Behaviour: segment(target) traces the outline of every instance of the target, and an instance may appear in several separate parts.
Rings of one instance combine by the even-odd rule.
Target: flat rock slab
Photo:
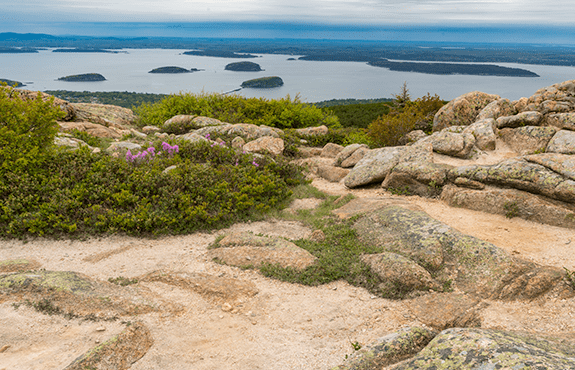
[[[137,118],[131,109],[111,105],[101,104],[79,103],[71,103],[70,105],[74,108],[76,115],[76,119],[80,121],[85,121],[103,125],[109,127],[120,129],[124,129],[128,126],[132,125],[136,122]]]
[[[109,370],[123,370],[128,369],[137,361],[144,356],[153,345],[154,341],[150,332],[144,324],[137,322],[130,325],[126,330],[103,343],[93,348],[67,366],[64,370],[106,369]]]
[[[67,314],[72,317],[85,317],[101,319],[109,319],[120,316],[141,314],[155,310],[140,293],[131,287],[122,287],[106,282],[97,281],[76,272],[62,271],[51,271],[39,270],[39,271],[15,273],[0,276],[0,303],[8,301],[16,302],[49,303],[48,309],[54,313]]]
[[[160,282],[174,286],[200,294],[203,298],[214,304],[223,304],[221,303],[233,304],[237,302],[244,301],[256,295],[259,292],[254,283],[234,278],[224,277],[201,273],[183,273],[155,271],[140,278],[139,280],[145,282]]]
[[[382,197],[380,198],[357,198],[352,200],[341,207],[332,211],[332,213],[343,219],[347,219],[359,214],[370,212],[376,209],[392,206],[397,206],[413,210],[422,211],[420,207],[401,198]]]
[[[575,347],[560,342],[517,334],[491,330],[469,328],[465,329],[454,328],[445,330],[438,335],[415,357],[392,368],[394,370],[416,370],[448,369],[471,370],[520,369],[575,369]]]
[[[36,270],[42,266],[36,261],[27,259],[17,259],[15,260],[6,260],[0,261],[0,274],[6,273],[21,272]]]
[[[305,269],[314,263],[316,259],[312,254],[289,241],[282,238],[276,237],[257,236],[249,232],[231,233],[219,242],[219,248],[212,249],[207,253],[210,258],[216,259],[228,264],[241,267],[248,266],[259,266],[266,263],[273,264],[278,264],[282,267],[290,267],[299,270]]]

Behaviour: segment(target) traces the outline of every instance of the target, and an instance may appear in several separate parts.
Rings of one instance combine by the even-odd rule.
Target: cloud
[[[508,24],[527,23],[550,24],[569,24],[575,17],[575,9],[572,5],[572,0],[556,0],[552,4],[539,0],[327,0],[166,0],[162,1],[152,0],[100,0],[96,2],[92,0],[20,0],[6,2],[0,5],[0,13],[6,16],[17,16],[22,19],[31,18],[45,19],[44,16],[70,21],[120,21],[125,20],[140,21],[272,21],[312,22],[343,24],[418,24],[467,23],[471,22]]]

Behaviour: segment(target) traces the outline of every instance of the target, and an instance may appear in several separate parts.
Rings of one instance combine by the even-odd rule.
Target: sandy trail
[[[0,241],[0,260],[26,258],[37,260],[46,270],[75,271],[100,280],[121,276],[132,278],[157,270],[206,273],[215,276],[225,276],[254,283],[259,291],[256,296],[234,305],[234,310],[229,311],[196,293],[159,282],[143,282],[138,285],[149,294],[157,305],[175,308],[126,319],[142,321],[151,329],[155,342],[150,351],[131,369],[328,369],[342,363],[346,355],[354,352],[350,342],[365,344],[404,326],[419,324],[411,315],[406,303],[373,297],[369,292],[340,281],[317,287],[289,284],[266,278],[257,272],[216,264],[206,257],[207,248],[223,230],[218,232],[149,239],[114,236],[83,241],[56,241],[40,239],[28,241]],[[0,369],[61,369],[90,348],[122,330],[124,326],[119,322],[90,322],[40,314],[23,305],[16,309],[8,302],[0,305],[0,352]],[[488,241],[510,252],[535,262],[575,270],[575,230],[536,224],[528,221],[449,207],[438,201],[416,197],[401,197],[417,204],[433,217],[463,232]],[[551,301],[517,302],[487,302],[491,305],[483,312],[483,327],[568,335],[575,333],[575,299]],[[300,238],[312,231],[296,223],[280,221],[276,222],[258,222],[234,225],[233,229],[276,234],[291,238]],[[351,192],[358,197],[392,196],[378,187],[350,191],[342,185],[316,179],[312,185],[330,194],[345,194]]]

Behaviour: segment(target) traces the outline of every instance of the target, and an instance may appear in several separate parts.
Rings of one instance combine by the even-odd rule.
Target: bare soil
[[[247,231],[296,239],[310,235],[312,231],[295,222],[276,221],[238,224],[227,230],[189,235],[149,239],[115,236],[85,240],[53,240],[37,239],[26,242],[14,240],[0,241],[0,260],[26,258],[35,260],[46,270],[81,272],[96,280],[106,280],[117,277],[138,278],[155,271],[201,274],[253,284],[259,293],[252,296],[222,298],[159,281],[140,282],[137,286],[159,309],[154,312],[121,320],[142,321],[150,330],[155,342],[149,352],[131,367],[136,370],[160,369],[329,369],[342,363],[346,355],[354,351],[352,343],[367,344],[406,325],[421,325],[411,313],[406,302],[376,298],[365,290],[340,281],[317,287],[296,285],[265,278],[258,272],[217,264],[207,258],[207,249],[217,236],[230,231]],[[123,330],[125,326],[120,320],[112,322],[95,322],[44,315],[25,305],[16,308],[11,302],[0,303],[0,369],[62,369],[86,351]],[[536,224],[528,221],[449,207],[437,200],[414,197],[399,197],[418,205],[433,217],[463,232],[488,241],[509,252],[535,262],[575,270],[575,230]],[[490,301],[482,314],[483,327],[525,331],[562,336],[573,336],[575,332],[575,299],[553,301],[511,302]],[[358,197],[392,196],[379,187],[350,190],[341,185],[316,178],[312,185],[330,194],[353,194]],[[297,207],[306,207],[305,202],[299,201]]]

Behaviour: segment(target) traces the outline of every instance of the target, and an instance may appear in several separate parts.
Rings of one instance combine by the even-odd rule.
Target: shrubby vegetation
[[[145,103],[155,103],[167,97],[169,95],[161,94],[126,92],[90,92],[86,91],[80,92],[75,91],[57,90],[54,91],[48,90],[45,92],[56,97],[75,103],[86,103],[109,104],[131,109]]]
[[[325,112],[329,112],[337,116],[341,125],[344,127],[350,127],[367,128],[371,122],[372,122],[382,115],[387,115],[391,110],[393,106],[392,101],[381,102],[362,104],[351,104],[332,106],[322,108]]]
[[[323,125],[330,127],[339,127],[339,122],[336,116],[313,106],[302,103],[297,95],[293,100],[289,97],[275,100],[270,100],[263,98],[247,98],[236,95],[222,95],[214,93],[192,94],[188,92],[171,95],[159,102],[152,104],[144,104],[134,110],[140,118],[139,125],[143,126],[148,125],[160,126],[167,120],[177,115],[185,114],[212,117],[228,123],[249,123],[259,125],[265,125],[282,129],[291,128],[299,128]]]
[[[432,96],[428,93],[427,95],[417,99],[411,102],[405,83],[400,94],[395,94],[395,106],[388,115],[383,115],[371,123],[368,128],[368,133],[373,146],[379,147],[388,146],[396,146],[400,144],[400,139],[414,129],[421,129],[429,133],[431,130],[435,113],[446,103],[436,95]]]
[[[0,154],[2,162],[0,181],[0,236],[19,237],[38,235],[54,236],[63,235],[88,235],[121,232],[132,234],[188,233],[200,229],[222,227],[280,206],[290,195],[290,187],[306,182],[299,169],[280,158],[272,159],[239,153],[224,145],[212,145],[206,142],[193,144],[187,142],[171,143],[153,142],[143,147],[148,153],[154,151],[155,156],[143,156],[133,153],[132,161],[125,156],[115,157],[105,153],[92,153],[86,148],[73,151],[54,147],[53,141],[56,130],[55,118],[61,118],[61,111],[40,99],[30,102],[22,102],[14,89],[6,88],[0,92],[0,122],[7,122],[0,125]],[[178,144],[178,152],[163,149],[172,148]],[[177,166],[170,171],[164,171],[171,166]]]

